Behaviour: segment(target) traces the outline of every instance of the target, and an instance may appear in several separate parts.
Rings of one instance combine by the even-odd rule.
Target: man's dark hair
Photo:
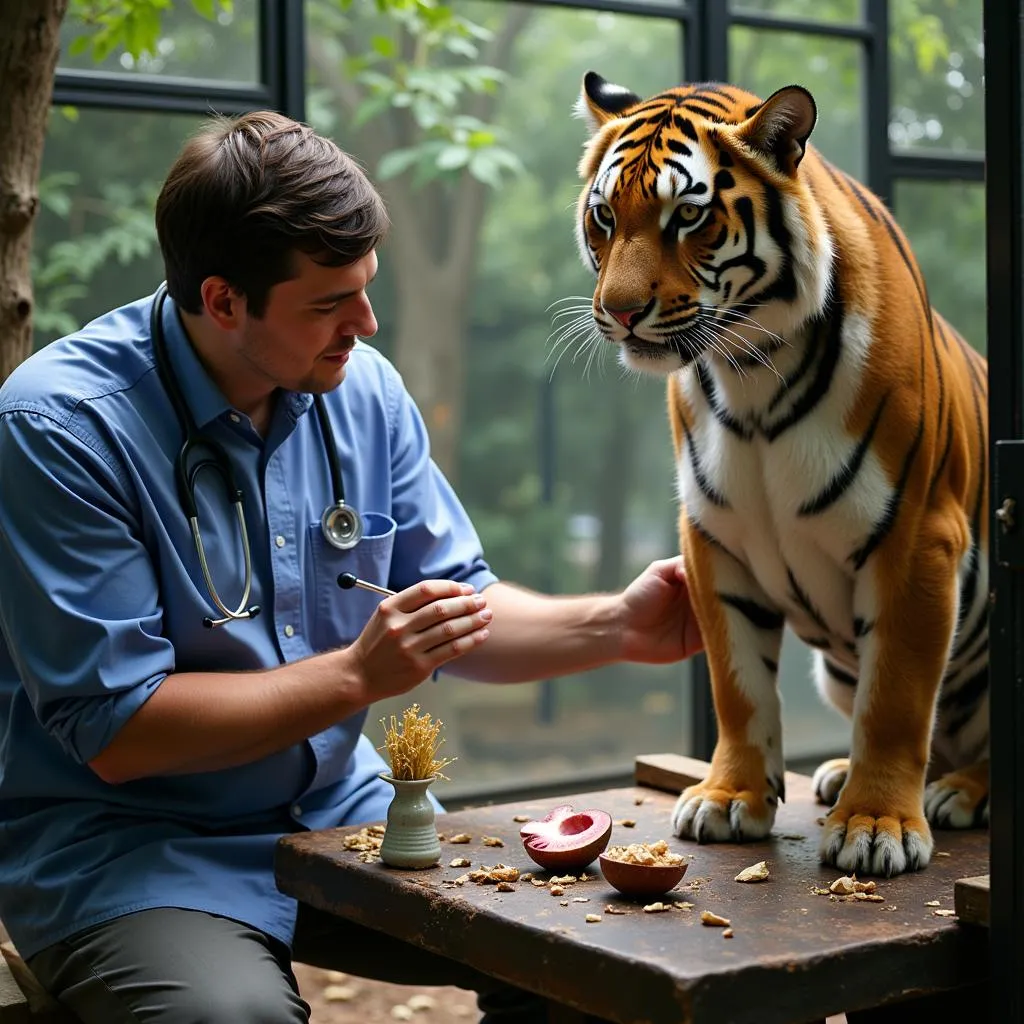
[[[249,310],[257,317],[264,315],[269,288],[295,276],[293,254],[296,250],[327,266],[345,266],[360,259],[382,243],[390,224],[383,201],[360,167],[333,142],[280,113],[259,111],[234,119],[218,118],[199,131],[185,145],[168,174],[156,203],[156,225],[170,297],[184,310],[198,314],[202,309],[201,284],[209,276],[221,276],[246,297]]]

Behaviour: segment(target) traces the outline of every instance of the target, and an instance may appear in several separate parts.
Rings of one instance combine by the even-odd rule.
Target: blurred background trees
[[[623,376],[611,352],[583,350],[571,334],[558,361],[557,332],[589,298],[593,283],[577,257],[573,235],[577,161],[586,131],[570,112],[588,68],[646,95],[686,78],[680,24],[673,19],[497,0],[306,0],[309,120],[359,159],[385,191],[395,224],[373,292],[381,330],[372,342],[394,360],[423,407],[439,462],[456,481],[498,574],[543,590],[617,589],[649,561],[676,551],[674,474],[661,382]],[[42,345],[107,308],[152,291],[162,275],[152,223],[152,203],[168,164],[199,119],[176,114],[54,108],[48,134],[35,251],[36,345]],[[981,0],[892,0],[889,6],[892,110],[868,112],[860,41],[735,25],[729,33],[730,78],[762,95],[795,80],[812,89],[820,113],[812,142],[851,174],[863,175],[867,118],[887,116],[893,152],[977,152],[983,150]],[[451,745],[460,758],[456,787],[516,772],[539,779],[577,769],[625,765],[639,749],[685,749],[689,667],[621,667],[532,688],[466,686],[445,678],[418,698],[448,725]],[[258,74],[258,10],[254,0],[204,5],[178,2],[162,11],[159,30],[144,53],[122,38],[106,49],[70,52],[72,39],[95,30],[70,13],[64,25],[62,66],[252,82]],[[888,196],[924,267],[934,304],[984,352],[984,208],[981,182],[900,181]],[[789,641],[784,678],[789,754],[831,753],[846,743],[846,723],[820,706],[807,680],[804,654]],[[859,0],[734,0],[731,7],[848,26],[861,18]]]

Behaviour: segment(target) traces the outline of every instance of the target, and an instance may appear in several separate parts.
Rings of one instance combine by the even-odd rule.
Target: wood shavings
[[[932,900],[924,903],[924,906],[929,907],[938,907],[941,905],[939,900]]]
[[[504,841],[498,837],[490,836],[483,836],[481,840],[482,844],[487,847],[504,847]]]
[[[701,911],[701,923],[706,926],[721,927],[729,927],[731,923],[729,919],[716,914],[710,911]]]
[[[723,930],[722,935],[723,939],[731,939],[734,935],[734,931],[732,927],[729,927]]]
[[[559,885],[551,885],[549,891],[552,896],[560,896],[564,894],[564,888]]]
[[[472,840],[472,836],[466,833],[459,833],[452,836],[448,839],[448,842],[454,844],[469,844]]]
[[[946,918],[951,918],[956,916],[955,910],[949,909],[938,909],[933,911],[934,916]]]
[[[607,905],[604,909],[604,914],[615,915],[623,915],[627,913],[625,909],[611,905]]]
[[[380,859],[380,848],[385,829],[384,825],[372,825],[363,828],[343,839],[343,849],[350,851],[357,852],[357,858],[360,862],[369,863]]]
[[[643,906],[643,913],[658,913],[670,911],[670,906],[660,901],[656,901],[656,902]]]
[[[625,818],[616,823],[622,827],[627,828],[634,828],[636,825],[636,821],[632,819]]]
[[[693,903],[686,901],[677,901],[672,904],[677,909],[683,911],[689,911],[693,909],[694,905]]]
[[[934,857],[950,857],[951,853],[947,851],[938,851],[934,853]]]
[[[577,903],[583,903],[591,901],[589,897],[582,897],[576,896],[578,897],[572,897],[572,902]]]
[[[496,888],[498,892],[513,892],[517,891],[515,885],[508,881],[498,881]]]
[[[450,860],[449,867],[453,868],[470,867],[472,862],[469,859],[462,857],[461,857]]]
[[[514,815],[512,820],[517,823],[524,823],[532,819],[527,815],[522,814],[518,814]]]
[[[573,884],[577,881],[577,877],[574,875],[568,874],[570,875],[558,876],[552,876],[549,880],[550,884],[555,885],[568,885]]]
[[[479,884],[486,884],[504,882],[515,882],[520,878],[518,869],[501,864],[497,864],[493,868],[485,867],[469,873],[469,879]]]
[[[534,882],[534,876],[533,872],[525,872],[520,875],[520,880]]]
[[[747,867],[742,870],[735,876],[734,881],[742,883],[756,883],[766,880],[769,876],[769,869],[766,861],[763,860],[755,864]]]
[[[591,913],[585,916],[586,923],[600,923],[602,919],[600,915]]]
[[[547,887],[547,882],[543,880],[532,877],[529,880],[531,884],[536,887]]]

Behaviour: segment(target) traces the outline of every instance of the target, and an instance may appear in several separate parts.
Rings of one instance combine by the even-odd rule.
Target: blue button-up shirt
[[[320,516],[333,497],[325,444],[308,394],[282,393],[265,439],[226,400],[197,359],[171,300],[164,305],[163,324],[170,360],[199,429],[224,447],[242,491],[253,562],[252,602],[263,608],[258,617],[209,630],[201,620],[215,615],[175,487],[174,464],[184,436],[154,364],[149,297],[110,313],[25,360],[0,389],[0,916],[25,957],[85,927],[136,910],[164,906],[198,909],[240,920],[290,943],[296,905],[274,888],[274,841],[286,831],[384,819],[390,789],[376,777],[387,766],[361,732],[366,711],[258,762],[224,770],[106,784],[87,766],[171,672],[261,670],[354,641],[380,599],[361,590],[340,591],[335,579],[344,570],[399,591],[423,578],[454,578],[482,589],[496,578],[482,558],[478,537],[453,492],[430,458],[425,426],[394,368],[372,346],[356,344],[342,386],[324,397],[342,468],[346,500],[364,515],[366,534],[354,551],[337,551],[321,535]],[[199,517],[212,579],[229,608],[239,603],[244,567],[237,520],[217,476],[203,470],[195,486]]]

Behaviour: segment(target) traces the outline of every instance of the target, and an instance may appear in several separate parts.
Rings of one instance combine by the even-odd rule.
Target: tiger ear
[[[641,97],[624,87],[610,83],[595,72],[589,71],[584,74],[581,92],[574,109],[575,114],[586,121],[592,134],[597,132],[600,127],[609,121],[620,116],[631,107],[642,103]]]
[[[788,175],[795,175],[806,148],[806,142],[816,123],[816,104],[811,94],[801,86],[792,85],[776,90],[746,121],[739,125],[736,134],[751,148],[769,158],[777,169]]]

